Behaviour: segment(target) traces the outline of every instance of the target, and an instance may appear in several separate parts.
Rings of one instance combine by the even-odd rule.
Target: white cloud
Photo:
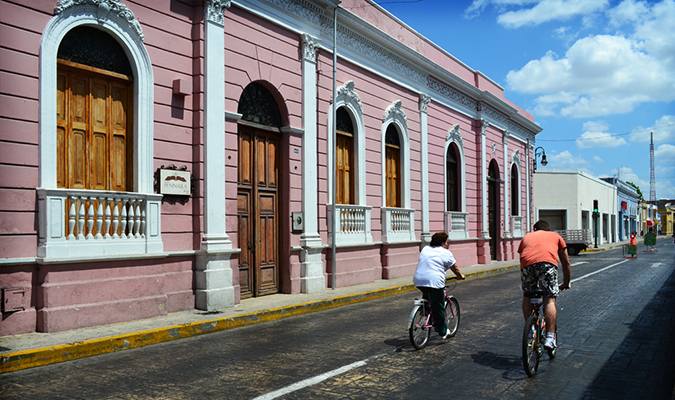
[[[598,156],[597,155],[593,157],[593,161],[595,161],[597,163],[604,163],[604,160]]]
[[[669,144],[664,144],[659,146],[655,149],[654,153],[655,163],[662,163],[672,165],[675,161],[675,145]]]
[[[528,9],[522,9],[515,11],[509,11],[501,14],[498,18],[498,22],[508,28],[518,28],[524,26],[535,26],[547,22],[557,20],[567,20],[573,17],[581,15],[587,15],[604,9],[608,5],[608,0],[542,0],[533,7]]]
[[[518,92],[543,95],[536,99],[535,113],[540,112],[544,115],[559,115],[580,118],[586,118],[630,112],[641,103],[662,101],[667,102],[675,100],[675,15],[675,3],[671,0],[653,5],[648,14],[638,21],[632,20],[626,15],[630,10],[648,6],[632,2],[619,4],[620,9],[613,9],[608,13],[614,24],[634,22],[634,34],[630,36],[618,35],[599,35],[586,37],[575,42],[562,58],[550,51],[539,59],[530,61],[522,69],[510,71],[506,78],[509,87]],[[561,93],[565,93],[557,102],[551,100]],[[568,101],[576,96],[575,101]]]
[[[617,27],[627,24],[635,24],[649,12],[649,8],[647,3],[643,1],[625,0],[608,12],[608,16],[610,20],[610,26]]]
[[[667,142],[675,141],[675,115],[665,115],[655,121],[654,125],[648,128],[638,127],[634,129],[630,136],[630,140],[633,142],[644,142],[649,143],[651,139],[650,133],[653,133],[654,141],[655,144]]]
[[[572,155],[569,151],[566,150],[558,154],[554,154],[547,157],[547,161],[549,162],[548,167],[557,168],[568,168],[581,169],[588,173],[589,162],[580,156],[576,156]]]
[[[576,141],[576,146],[580,149],[592,148],[619,147],[624,145],[627,143],[623,138],[617,137],[604,131],[609,130],[609,125],[603,121],[590,121],[583,124],[583,129],[585,130],[582,134]]]

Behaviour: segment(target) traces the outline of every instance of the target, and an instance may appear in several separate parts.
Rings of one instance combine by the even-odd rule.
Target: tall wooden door
[[[279,137],[274,133],[241,126],[239,131],[238,154],[238,239],[241,252],[239,258],[239,281],[242,298],[276,293],[280,291],[279,278],[279,223],[278,219],[279,197],[278,191],[279,181],[278,165]]]

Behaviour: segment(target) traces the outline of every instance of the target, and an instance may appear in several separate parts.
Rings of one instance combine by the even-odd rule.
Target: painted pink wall
[[[0,335],[39,331],[55,331],[149,317],[194,308],[193,278],[194,256],[175,255],[163,258],[68,264],[45,264],[0,265],[0,286],[26,288],[25,311],[3,315]],[[200,250],[203,227],[203,147],[204,55],[202,7],[180,2],[159,2],[150,6],[142,0],[124,0],[143,28],[145,47],[151,59],[154,77],[154,167],[186,165],[194,177],[195,195],[182,204],[163,201],[161,210],[162,236],[165,252]],[[0,258],[31,258],[37,256],[37,210],[35,188],[39,186],[38,95],[39,46],[43,29],[52,17],[57,0],[25,2],[0,0],[0,14],[13,16],[0,21],[0,223]],[[382,165],[382,114],[393,101],[401,100],[407,118],[410,153],[410,194],[417,237],[421,232],[421,145],[418,94],[353,64],[339,60],[338,86],[352,79],[364,109],[366,155],[360,167],[365,168],[366,204],[373,207],[371,217],[374,246],[338,248],[338,286],[344,286],[413,274],[420,246],[418,242],[381,247]],[[263,82],[277,98],[286,126],[302,129],[302,65],[299,34],[274,25],[233,5],[225,11],[225,110],[235,112],[243,89],[253,81]],[[430,231],[444,230],[444,171],[445,137],[454,124],[459,124],[463,139],[466,180],[466,201],[471,237],[480,237],[481,200],[480,173],[480,123],[432,100],[428,109]],[[282,137],[281,191],[282,289],[284,293],[300,293],[301,260],[299,251],[300,233],[291,231],[289,213],[302,210],[302,150],[302,136],[296,132],[283,132]],[[325,205],[329,203],[327,185],[327,114],[332,96],[332,55],[320,49],[317,54],[318,204],[319,230],[323,243],[328,243]],[[503,90],[407,29],[392,23],[391,18],[372,7],[365,7],[361,16],[472,84],[503,99]],[[237,123],[227,119],[223,160],[226,171],[226,231],[237,248]],[[451,247],[461,267],[481,261],[485,246],[474,241],[456,241]],[[502,133],[491,126],[488,130],[488,155],[493,141],[498,143],[496,158],[503,173]],[[525,149],[523,143],[509,142],[509,154],[521,147],[521,181],[525,189]],[[173,95],[172,84],[178,78],[190,85],[187,96]],[[323,252],[326,284],[331,285],[330,251]],[[239,302],[237,256],[232,260],[236,298]],[[509,258],[518,241],[503,244]],[[523,217],[527,209],[525,190],[520,201]],[[343,0],[342,6],[348,8],[358,0]]]

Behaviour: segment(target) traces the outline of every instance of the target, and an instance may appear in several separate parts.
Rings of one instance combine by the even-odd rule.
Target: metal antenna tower
[[[654,161],[654,149],[653,136],[653,132],[651,132],[650,153],[650,202],[656,202],[656,191],[655,182]]]

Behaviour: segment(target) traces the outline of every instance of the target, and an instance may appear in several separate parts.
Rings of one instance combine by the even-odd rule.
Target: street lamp
[[[541,161],[540,161],[542,166],[546,166],[548,163],[546,157],[545,151],[543,147],[537,147],[534,152],[533,167],[533,171],[536,172],[537,166],[537,157],[539,156],[541,157]]]

